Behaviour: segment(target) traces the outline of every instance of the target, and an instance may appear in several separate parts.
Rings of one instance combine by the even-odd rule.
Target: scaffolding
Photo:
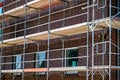
[[[45,73],[46,78],[44,79],[49,80],[50,74],[52,72],[58,73],[61,77],[61,80],[66,80],[64,75],[74,73],[79,75],[77,76],[85,76],[84,80],[96,80],[96,75],[100,75],[100,79],[97,80],[120,80],[120,58],[119,54],[120,48],[120,11],[119,13],[120,7],[119,0],[113,1],[115,0],[83,0],[85,1],[79,0],[17,0],[7,4],[5,0],[2,3],[3,12],[0,16],[1,20],[0,21],[2,25],[1,28],[2,35],[0,35],[1,40],[0,43],[0,80],[2,80],[5,74],[11,74],[8,76],[12,76],[12,79],[15,80],[15,75],[21,75],[21,80],[25,80],[26,73],[35,73],[35,79],[38,80],[36,75],[44,75]],[[12,58],[17,55],[18,51],[22,57],[22,61],[17,64],[22,66],[20,69],[15,69],[10,66],[17,63],[10,58]],[[46,52],[46,59],[42,60],[38,60],[34,58],[32,60],[32,56],[33,56],[40,52]],[[72,57],[67,57],[67,51],[73,49],[78,49],[79,55]],[[72,60],[71,59],[75,60],[75,59],[79,60],[77,66],[71,66],[67,65],[68,60]],[[41,68],[35,66],[37,62],[43,62],[43,60],[46,64],[46,66]],[[14,7],[9,10],[6,9],[14,5]],[[22,1],[24,1],[24,4],[18,4]],[[30,60],[27,56],[31,56]],[[36,46],[34,51],[33,46]],[[38,16],[34,17],[34,15],[35,14]],[[55,20],[54,18],[55,15]]]

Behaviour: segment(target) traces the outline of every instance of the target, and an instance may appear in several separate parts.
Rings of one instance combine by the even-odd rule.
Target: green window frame
[[[72,49],[67,49],[66,52],[66,64],[65,62],[66,67],[74,67],[78,66],[78,57],[77,59],[78,55],[78,48],[70,48]]]

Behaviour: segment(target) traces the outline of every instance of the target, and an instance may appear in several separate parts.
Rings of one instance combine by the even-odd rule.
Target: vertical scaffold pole
[[[120,35],[120,29],[117,29],[117,64],[118,68],[120,65],[119,60],[120,62],[120,53],[119,49],[120,43],[119,42],[120,38],[119,40],[120,36],[119,33]],[[119,73],[120,75],[120,70],[117,70],[117,79],[120,80],[120,76]]]
[[[86,61],[87,65],[85,66],[87,66],[86,79],[87,80],[89,79],[88,73],[89,74],[88,70],[89,64],[89,8],[87,8],[87,63]],[[87,6],[89,6],[89,0],[87,0]]]
[[[111,19],[112,19],[111,9],[112,3],[111,5],[111,0],[108,1],[110,1],[109,4],[109,19],[110,17],[109,23],[110,27],[109,25],[109,80],[111,80],[111,42],[112,44],[111,40],[112,42],[111,37],[111,25],[112,27],[111,21],[112,23]]]
[[[39,16],[37,17],[39,18],[38,25],[42,24],[41,23],[40,16],[41,18],[41,10],[39,10],[38,13]],[[40,32],[40,25],[38,28],[38,32]]]
[[[117,31],[117,42],[118,46],[117,44],[118,47],[117,52],[118,56],[117,54],[118,58],[117,56],[117,65],[119,68],[120,64],[120,48],[119,50],[120,46],[120,40],[119,42],[120,38],[120,34],[119,36],[120,32],[120,27]],[[117,6],[118,4],[117,8],[118,6],[118,14],[120,12],[120,8],[119,10],[120,4],[120,0],[117,0],[118,2]],[[120,70],[117,71],[117,76],[118,80],[120,80]],[[120,18],[120,13],[119,16]]]
[[[15,25],[15,29],[14,27],[15,33],[14,32],[15,39],[17,37],[16,32],[17,34],[16,29],[17,31],[17,25]],[[19,1],[16,1],[16,7],[18,7],[18,5]],[[15,24],[18,24],[17,23],[17,17],[15,20]]]
[[[60,38],[62,42],[62,58],[64,57],[65,50],[64,52],[65,49],[64,46],[64,38]],[[62,67],[64,67],[64,59],[63,58],[62,60]],[[64,80],[64,74],[62,74],[62,80]]]
[[[50,22],[51,16],[50,18],[51,14],[51,0],[48,0],[49,4],[49,8],[47,9],[49,9],[48,18],[48,45],[47,58],[47,70],[49,70],[49,55],[50,51],[49,53],[50,49]],[[47,80],[49,80],[49,72],[47,72],[46,79]]]
[[[1,49],[0,50],[1,50],[0,57],[0,80],[2,80],[2,74],[1,69],[2,71],[2,59],[3,47],[3,36],[4,24],[4,1],[2,1],[3,6],[2,7],[2,13],[3,11],[2,16],[2,23],[1,32],[2,34],[0,36],[1,45]]]
[[[23,51],[23,57],[22,61],[23,59],[22,64],[23,64],[22,67],[23,65],[22,70],[22,80],[24,80],[24,74],[25,76],[24,70],[25,65],[24,67],[24,65],[25,61],[24,63],[25,59],[25,55],[26,43],[26,27],[27,15],[27,0],[25,0],[25,11],[24,24],[24,38]]]
[[[92,77],[92,80],[94,80],[94,69],[93,71],[94,67],[94,26],[95,26],[94,22],[95,14],[94,15],[95,10],[94,6],[95,0],[92,0],[92,6],[93,4],[92,11],[92,21],[91,25],[92,29],[92,73],[91,71],[92,75],[91,73]]]

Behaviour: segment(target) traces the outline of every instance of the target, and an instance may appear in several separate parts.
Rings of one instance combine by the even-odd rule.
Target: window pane
[[[38,68],[42,68],[46,67],[46,60],[45,62],[46,56],[46,52],[39,52],[41,53],[37,53],[37,61],[38,59],[36,66]]]
[[[78,49],[69,49],[71,50],[67,50],[66,53],[66,59],[67,57],[66,61],[66,65],[67,67],[71,67],[78,66],[78,58],[74,58],[77,57],[78,57]]]
[[[0,0],[0,14],[3,13],[2,8],[2,4],[3,6],[2,1],[4,0]]]
[[[20,55],[16,55],[15,60],[16,64],[15,62],[15,69],[21,69],[21,62],[22,56]]]
[[[2,8],[0,8],[0,15],[2,12]]]

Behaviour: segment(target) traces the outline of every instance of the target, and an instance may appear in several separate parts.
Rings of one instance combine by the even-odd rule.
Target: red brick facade
[[[49,59],[59,58],[63,58],[64,55],[65,57],[65,49],[74,47],[83,46],[87,45],[87,34],[86,33],[80,34],[68,36],[64,39],[64,50],[50,51]],[[11,38],[23,36],[25,31],[23,30],[24,28],[24,23],[19,24],[15,26],[16,25],[12,25],[13,24],[15,23],[15,19],[11,19],[11,21],[6,22],[5,25],[6,26],[10,25],[12,26],[10,27],[6,27],[3,32],[7,35],[4,35],[3,38],[5,39],[9,39]],[[44,31],[48,29],[48,24],[45,24],[46,23],[48,22],[48,16],[46,16],[39,19],[34,20],[30,21],[27,22],[27,28],[31,28],[26,30],[26,35],[32,34]],[[63,77],[63,80],[86,80],[85,72],[80,72],[80,70],[78,74],[66,74],[62,72],[50,72],[49,75],[49,80],[62,80]],[[82,23],[87,21],[87,14],[80,16],[73,17],[75,18],[70,18],[65,20],[57,21],[59,22],[54,22],[50,24],[50,28],[53,29],[59,28],[75,24]],[[60,13],[51,14],[51,21],[53,21],[61,19],[64,17],[66,18],[69,17],[79,14],[86,13],[87,10],[82,10],[82,7],[85,7],[86,5],[82,6],[80,6],[64,11],[58,12]],[[95,45],[94,54],[94,65],[99,66],[99,65],[103,65],[103,61],[105,66],[109,64],[109,46],[107,42],[106,47],[106,52],[104,55],[104,60],[103,59],[103,55],[98,55],[96,52],[96,47]],[[28,53],[34,53],[34,54],[29,54],[25,55],[25,61],[29,61],[37,59],[36,58],[35,52],[36,54],[38,47],[36,44],[37,43],[29,43],[31,44],[26,44],[25,52]],[[20,54],[24,52],[23,47],[23,45],[17,45],[19,46],[15,46],[4,48],[3,49],[3,56],[7,55]],[[102,9],[98,10],[95,6],[95,19],[101,19],[101,17],[102,15],[102,18],[109,16],[109,14],[108,3],[106,8],[105,6],[104,12],[103,14],[102,11]],[[61,40],[62,39],[52,39],[54,40],[50,40],[50,50],[58,49],[62,49],[63,44]],[[25,80],[45,80],[46,75],[35,75],[35,73],[25,73]],[[93,66],[92,65],[92,41],[92,35],[90,31],[89,33],[89,47],[88,51],[89,59],[88,57],[89,63],[89,67]],[[102,32],[100,29],[99,31],[95,31],[94,40],[95,43],[102,42]],[[55,61],[50,61],[50,65],[49,66],[50,68],[55,67],[62,67],[62,64],[65,66],[64,62],[62,63],[62,60],[59,60]],[[16,76],[11,76],[11,74],[4,74],[3,76],[3,80],[12,80],[13,78],[14,77],[15,80],[21,80],[21,76]],[[44,51],[47,50],[48,46],[47,47],[47,42],[46,40],[44,41],[36,41],[40,44],[39,49],[39,51]],[[87,48],[85,47],[81,47],[79,48],[78,49],[78,56],[86,56],[87,54]],[[68,2],[65,6],[65,8],[66,8],[86,2],[86,0],[74,0],[74,4],[69,4]],[[57,6],[53,6],[51,9],[51,12],[62,10],[64,5],[63,3]],[[82,58],[78,59],[78,65],[81,66],[86,66],[87,62],[87,59],[85,58]],[[112,29],[112,43],[117,44],[117,40],[116,31],[115,29]],[[3,65],[2,68],[4,70],[9,70],[13,69],[13,64],[6,64],[8,65]],[[28,62],[30,63],[25,63],[25,68],[34,68],[35,66],[35,62]],[[28,20],[39,17],[39,14],[37,13],[29,15],[27,17]],[[14,55],[13,57],[5,58],[3,58],[3,62],[5,63],[14,61]],[[117,63],[116,55],[112,55],[112,64],[114,67]],[[110,38],[108,29],[107,32],[104,37],[104,41],[108,41],[109,38],[109,36]],[[44,15],[48,14],[48,9],[42,10],[40,16],[44,16]],[[116,70],[114,71],[112,71],[112,80],[117,80],[116,77]],[[21,17],[17,19],[16,18],[17,23],[23,22],[25,17]],[[9,6],[5,7],[5,11],[7,11],[14,8],[16,6],[13,4],[15,6]],[[103,78],[99,75],[95,75],[94,78],[94,80],[100,80]],[[20,6],[25,3],[25,0],[21,0],[17,6]],[[6,5],[12,2],[14,0],[6,0],[5,2],[5,6]],[[116,47],[112,46],[112,52],[116,53]],[[32,27],[43,23],[44,25],[32,28]],[[102,46],[99,47],[99,52],[103,51],[102,50]],[[105,76],[105,80],[108,80],[108,76],[106,74]],[[91,21],[92,17],[93,16],[89,16],[89,21]],[[90,8],[90,12],[89,15],[92,15],[92,12]],[[14,32],[10,34],[6,34],[10,32]],[[91,77],[90,75],[89,79]],[[28,0],[30,1],[32,0]],[[104,15],[104,17],[103,16],[104,13]],[[16,29],[16,33],[15,31]]]
[[[70,75],[58,72],[55,72],[51,73],[50,71],[50,77],[49,75],[50,80],[62,80],[62,76],[65,76],[63,77],[65,80],[68,79],[73,80],[72,78],[80,80],[84,80],[86,79],[85,75],[83,76],[79,76],[84,73],[80,72],[78,73],[80,74],[76,74]],[[80,34],[80,37],[78,38],[73,37],[73,40],[65,40],[65,48],[69,48],[74,47],[86,45],[86,38],[81,35],[87,35],[85,34]],[[101,65],[102,65],[102,60],[104,63],[104,65],[108,65],[108,52],[106,52],[104,56],[104,60],[102,59],[102,55],[98,55],[95,51],[94,61],[94,65],[98,66]],[[51,51],[50,54],[50,59],[58,58],[62,58],[62,52],[64,51],[60,50],[57,50],[59,51]],[[62,42],[59,40],[55,42],[54,41],[51,45],[50,43],[50,48],[53,49],[58,49],[62,48]],[[50,61],[50,65],[49,66],[50,68],[57,67],[62,67],[62,60],[59,60],[55,61]],[[32,43],[34,44],[28,44],[26,50],[26,52],[31,52],[35,53],[37,50],[36,44]],[[79,52],[78,55],[81,56],[86,56],[87,52],[87,48],[83,47],[85,48],[79,48]],[[87,63],[86,58],[80,58],[82,59],[78,59],[78,65],[81,66],[86,66]],[[100,39],[101,33],[100,31],[96,32],[95,33],[95,43],[100,42],[101,42],[101,37]],[[29,54],[25,56],[25,61],[30,61],[35,59],[35,54]],[[91,42],[89,42],[89,66],[91,66],[91,58],[92,60],[91,51]],[[35,63],[31,62],[32,63],[25,63],[25,68],[33,68],[35,67]],[[46,42],[41,43],[45,45],[40,45],[40,51],[48,50],[47,49],[47,44],[44,43]],[[112,65],[116,66],[116,56],[114,55],[112,55]],[[33,74],[32,72],[31,74],[25,73],[26,74],[25,77],[26,80],[32,80],[34,78],[36,78],[36,76],[30,76],[32,77],[34,77],[29,79],[28,79],[27,74],[28,76]],[[5,67],[2,67],[6,70],[7,69],[12,69],[13,64],[12,66],[11,64],[9,65],[5,65]],[[4,59],[5,62],[11,62],[13,59],[13,57],[8,59],[9,58]],[[44,80],[45,78],[45,76],[39,75],[37,77],[40,79]],[[112,77],[113,78],[116,80],[116,71],[114,71]],[[116,45],[116,37],[111,38]],[[116,36],[116,30],[113,30],[113,31],[112,35]],[[114,46],[112,50],[114,52],[116,52],[116,48]],[[6,76],[2,78],[6,78],[4,79],[6,80],[7,76],[8,75],[11,75],[9,74],[5,74]],[[15,53],[16,52],[15,54],[19,53],[21,51],[17,51],[16,49]],[[20,76],[17,76],[19,77],[16,77],[17,80]],[[101,50],[103,48],[100,48],[100,52]],[[8,76],[9,78],[9,80],[10,80],[10,76]],[[97,80],[99,80],[102,78],[99,76],[100,79]],[[91,39],[90,35],[89,38],[90,39]],[[9,52],[9,54],[13,54],[11,53]],[[10,51],[12,49],[11,47]],[[95,78],[97,77],[98,79],[97,75]],[[107,41],[107,36],[106,39]],[[83,77],[82,79],[80,78]]]

